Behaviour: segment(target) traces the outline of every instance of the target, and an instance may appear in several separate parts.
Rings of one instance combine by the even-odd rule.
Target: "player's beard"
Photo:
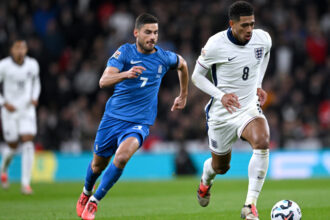
[[[148,42],[143,43],[143,42],[138,41],[137,43],[140,45],[138,46],[144,50],[142,51],[145,51],[147,53],[152,53],[154,50],[154,46],[150,47],[147,46],[147,44]],[[156,42],[152,41],[153,44],[156,44]]]

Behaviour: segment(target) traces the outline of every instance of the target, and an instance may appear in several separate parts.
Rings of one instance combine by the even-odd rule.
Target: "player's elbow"
[[[99,87],[101,88],[105,88],[106,86],[105,80],[102,78],[99,80]]]
[[[191,77],[192,84],[193,83],[196,87],[196,84],[198,81],[197,77],[198,79],[198,76],[195,71],[194,71]]]

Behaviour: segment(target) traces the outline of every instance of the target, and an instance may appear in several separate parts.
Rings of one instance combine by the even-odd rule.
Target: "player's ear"
[[[233,20],[229,20],[229,24],[232,29],[234,23]]]
[[[136,27],[133,32],[135,38],[136,37],[138,36],[138,29]]]

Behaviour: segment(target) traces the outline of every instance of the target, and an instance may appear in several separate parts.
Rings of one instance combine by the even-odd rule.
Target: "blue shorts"
[[[149,134],[149,125],[139,124],[132,122],[125,121],[108,116],[104,114],[99,126],[96,136],[94,144],[94,151],[96,155],[103,157],[109,157],[115,154],[118,147],[126,138],[131,137],[136,137],[139,142],[139,147],[141,147],[145,139]]]

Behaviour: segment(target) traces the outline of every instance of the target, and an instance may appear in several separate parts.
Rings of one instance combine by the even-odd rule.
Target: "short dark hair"
[[[229,14],[229,19],[232,20],[239,21],[241,16],[250,16],[254,14],[254,10],[252,5],[249,3],[245,1],[237,1],[230,6],[228,16]]]
[[[140,29],[143,25],[148,24],[158,23],[158,18],[152,15],[147,13],[142,13],[144,14],[140,14],[136,19],[135,23],[135,27],[136,29]]]
[[[23,41],[23,42],[27,43],[25,38],[24,37],[20,35],[17,35],[13,37],[9,42],[10,48],[17,42]]]

